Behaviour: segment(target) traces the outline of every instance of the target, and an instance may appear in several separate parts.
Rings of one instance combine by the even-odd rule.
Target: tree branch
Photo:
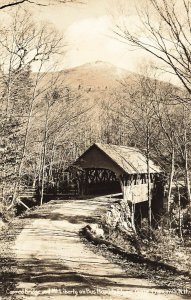
[[[51,3],[43,4],[43,3],[39,1],[25,0],[20,0],[16,1],[13,1],[6,4],[0,5],[0,10],[1,10],[15,6],[25,3],[36,4],[34,5],[43,6],[47,6],[51,5]],[[56,0],[53,2],[62,3],[77,3],[84,4],[84,2],[83,1],[73,0]]]

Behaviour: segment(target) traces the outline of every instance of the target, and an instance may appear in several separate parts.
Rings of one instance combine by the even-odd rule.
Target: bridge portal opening
[[[79,193],[83,195],[106,195],[111,194],[122,193],[120,182],[115,173],[112,171],[108,169],[100,168],[85,168],[78,177],[77,180],[78,181]]]

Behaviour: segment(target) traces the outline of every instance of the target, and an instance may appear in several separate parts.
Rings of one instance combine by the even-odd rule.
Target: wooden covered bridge
[[[162,170],[151,160],[149,160],[149,179],[148,176],[148,166],[146,157],[139,149],[130,147],[107,144],[96,143],[89,148],[72,164],[71,169],[80,193],[88,195],[109,194],[122,193],[124,199],[127,201],[135,204],[144,202],[148,200],[148,190],[153,200],[153,206],[158,210],[162,209],[163,203],[164,189],[162,180]]]

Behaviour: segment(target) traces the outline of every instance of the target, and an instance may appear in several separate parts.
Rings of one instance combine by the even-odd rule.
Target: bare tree
[[[137,14],[139,18],[138,26],[133,30],[129,28],[125,21],[120,24],[117,24],[114,30],[119,39],[136,48],[139,48],[144,50],[152,55],[161,63],[161,68],[167,72],[176,76],[179,80],[187,94],[187,96],[183,97],[178,94],[174,93],[173,98],[177,100],[181,103],[190,104],[191,100],[191,79],[190,75],[191,69],[191,8],[189,0],[148,0],[144,8],[137,8]],[[170,202],[172,182],[174,176],[175,148],[180,141],[180,135],[178,139],[178,130],[174,127],[175,123],[170,125],[171,133],[165,128],[167,123],[170,124],[170,114],[167,115],[165,111],[163,111],[163,118],[158,109],[158,116],[165,135],[171,146],[171,167],[169,183],[168,198],[168,203]],[[190,200],[190,187],[189,168],[188,163],[189,159],[187,126],[185,122],[181,125],[184,127],[184,132],[182,140],[182,145],[179,149],[182,147],[182,158],[184,158],[185,164],[185,179],[188,199]],[[188,106],[186,106],[184,110],[184,115],[188,113]],[[166,115],[166,120],[163,119],[164,115]]]
[[[45,6],[43,7],[50,5],[58,4],[73,3],[83,3],[83,2],[76,0],[46,0],[48,1],[40,0],[15,0],[17,1],[11,0],[4,0],[1,2],[5,2],[0,5],[0,10],[2,10],[8,8],[9,8],[23,4],[31,4],[41,6]]]
[[[187,197],[189,203],[191,202],[190,187],[190,153],[189,146],[191,141],[190,140],[190,133],[191,135],[190,128],[191,122],[190,107],[184,102],[179,105],[178,115],[177,113],[177,120],[178,126],[176,126],[176,132],[175,130],[176,137],[176,141],[178,153],[180,157],[180,166],[182,170],[183,176],[184,177]]]
[[[190,56],[191,48],[191,8],[189,0],[148,0],[143,10],[137,8],[137,13],[139,17],[140,25],[138,30],[130,30],[124,21],[122,24],[118,24],[114,30],[118,37],[122,38],[123,42],[126,42],[131,45],[142,49],[156,57],[160,61],[164,63],[166,71],[174,74],[181,82],[186,90],[191,94],[191,80],[190,76],[191,68],[191,54]]]
[[[56,192],[56,187],[60,186],[57,181],[62,180],[62,172],[73,158],[73,153],[69,153],[77,141],[78,127],[79,129],[84,114],[90,109],[84,98],[82,102],[80,100],[80,96],[72,91],[67,87],[65,87],[63,77],[65,72],[49,72],[45,73],[39,72],[38,77],[38,84],[36,88],[36,93],[35,100],[33,104],[33,113],[31,119],[30,126],[23,163],[22,174],[28,174],[33,180],[33,187],[36,187],[40,193],[40,202],[43,203],[44,191]]]
[[[132,133],[129,136],[129,143],[137,147],[142,150],[146,157],[147,171],[147,190],[148,210],[148,214],[149,226],[151,229],[152,221],[152,189],[150,169],[150,160],[152,157],[152,147],[153,139],[158,129],[158,122],[156,122],[156,116],[154,108],[154,104],[156,96],[156,88],[157,90],[156,80],[152,80],[147,76],[140,76],[134,79],[134,84],[129,90],[129,86],[124,83],[123,84],[126,91],[126,98],[121,100],[125,102],[121,113],[126,120],[128,131]],[[146,74],[149,70],[144,73]]]
[[[2,80],[5,87],[4,90],[4,108],[5,122],[10,124],[10,118],[15,117],[15,122],[17,122],[18,133],[17,134],[18,138],[21,130],[22,132],[22,139],[19,145],[15,139],[15,147],[18,148],[17,153],[19,152],[19,157],[16,158],[14,175],[15,179],[13,184],[14,188],[11,206],[15,201],[19,192],[21,179],[28,141],[35,100],[42,94],[42,85],[40,92],[39,83],[46,76],[41,72],[46,62],[63,52],[62,47],[62,36],[57,33],[53,28],[45,24],[41,26],[35,25],[30,14],[17,11],[14,15],[13,20],[9,27],[3,29],[3,33],[0,38],[1,55],[1,68],[3,73]],[[34,64],[38,72],[30,78],[31,82],[31,86],[29,87],[26,81],[19,77],[26,70],[31,68]],[[29,101],[27,107],[24,103],[26,96],[20,97],[24,86],[24,91],[30,90],[27,98]],[[5,126],[3,137],[5,138],[7,134]],[[9,146],[7,141],[6,147]]]

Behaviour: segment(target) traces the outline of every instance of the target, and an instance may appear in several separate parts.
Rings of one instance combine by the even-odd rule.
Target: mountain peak
[[[103,68],[108,69],[119,70],[123,71],[127,73],[128,71],[125,69],[119,67],[109,62],[98,60],[99,61],[90,62],[80,66],[79,65],[79,69],[80,67],[85,68],[96,68],[105,69]]]
[[[101,67],[116,67],[114,65],[108,62],[97,60],[99,61],[97,61],[90,63],[93,67],[94,64],[94,66]]]
[[[89,86],[104,88],[104,90],[106,86],[110,87],[115,86],[120,84],[119,81],[122,80],[130,75],[132,75],[132,73],[125,69],[116,66],[109,62],[102,61],[98,60],[99,61],[91,62],[87,63],[67,70],[65,73],[67,76],[69,81],[77,84],[81,86],[86,86],[91,87]]]

